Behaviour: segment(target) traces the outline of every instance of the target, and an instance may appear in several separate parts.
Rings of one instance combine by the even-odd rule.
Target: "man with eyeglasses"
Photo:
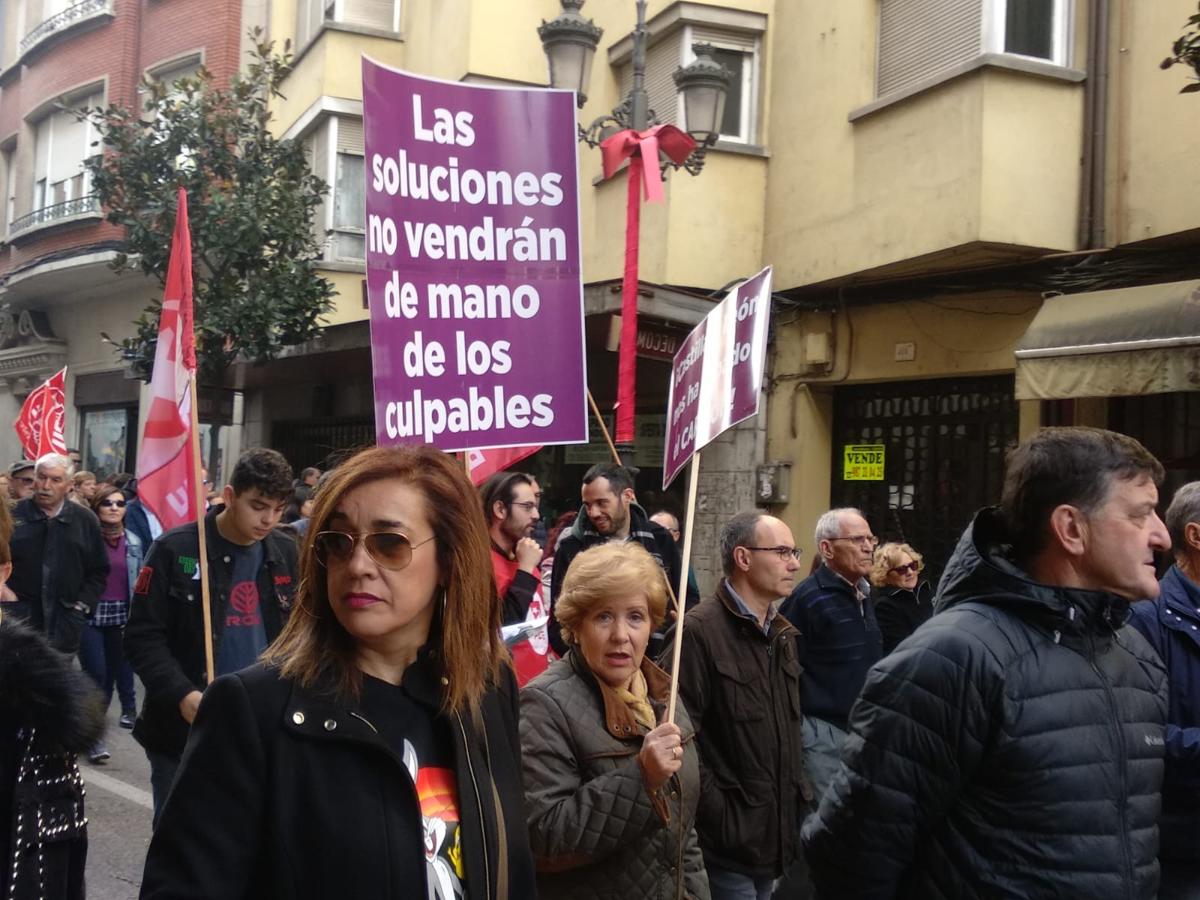
[[[776,518],[754,511],[737,514],[721,529],[720,548],[724,577],[713,596],[702,601],[686,615],[679,678],[680,698],[697,726],[701,784],[695,823],[713,900],[768,900],[778,880],[799,855],[799,824],[811,798],[800,735],[799,664],[795,630],[778,612],[779,604],[795,584],[799,553],[788,525]]]
[[[867,574],[871,571],[877,540],[862,512],[852,508],[837,508],[824,513],[817,522],[814,537],[822,564],[797,586],[781,607],[781,612],[796,628],[804,671],[801,680],[801,704],[804,710],[803,735],[807,766],[818,799],[824,793],[838,765],[851,708],[864,683],[869,668],[882,657],[882,635],[875,616]]]
[[[543,547],[532,537],[539,521],[540,486],[531,475],[518,472],[500,472],[490,477],[480,488],[483,510],[491,541],[491,556],[499,600],[502,605],[502,623],[509,640],[518,684],[522,686],[545,669],[556,656],[550,653],[548,630],[545,622],[536,628],[523,629],[511,627],[546,619],[548,612],[544,599],[540,573]]]
[[[242,454],[223,493],[224,504],[211,509],[205,517],[215,668],[217,676],[247,668],[280,632],[292,603],[298,571],[297,546],[292,538],[275,530],[292,490],[292,469],[283,456],[272,449],[252,449]],[[124,641],[125,652],[148,694],[133,731],[150,761],[155,823],[171,785],[206,683],[200,572],[198,524],[192,522],[167,531],[151,546],[136,584]]]

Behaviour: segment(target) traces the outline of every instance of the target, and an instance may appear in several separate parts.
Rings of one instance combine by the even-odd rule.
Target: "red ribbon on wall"
[[[622,320],[618,368],[618,384],[614,443],[631,444],[634,438],[635,410],[638,266],[640,207],[643,190],[648,203],[664,200],[659,158],[660,151],[676,164],[682,164],[696,147],[696,141],[678,128],[670,124],[656,126],[644,131],[623,130],[600,142],[604,177],[609,179],[626,159],[630,161],[627,186],[626,242],[622,294]]]

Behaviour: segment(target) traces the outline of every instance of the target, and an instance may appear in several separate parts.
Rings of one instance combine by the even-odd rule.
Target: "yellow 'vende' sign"
[[[885,457],[885,444],[865,444],[863,445],[844,445],[843,470],[843,481],[884,481]]]

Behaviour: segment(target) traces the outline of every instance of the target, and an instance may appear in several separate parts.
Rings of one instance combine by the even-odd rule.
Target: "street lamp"
[[[698,146],[683,165],[663,159],[663,167],[683,168],[695,176],[702,169],[705,153],[719,138],[726,97],[731,77],[728,70],[714,59],[712,44],[698,43],[691,46],[697,58],[689,65],[678,67],[672,75],[683,101],[687,130]],[[593,61],[603,30],[578,12],[586,0],[560,0],[562,12],[552,20],[539,26],[538,33],[548,60],[551,87],[575,91],[579,108],[585,105]],[[645,23],[646,0],[636,0],[637,19],[633,37],[633,83],[630,91],[612,111],[596,119],[586,127],[579,125],[579,139],[594,148],[613,131],[628,129],[640,132],[658,123],[644,87],[647,35]]]
[[[634,387],[636,367],[637,267],[641,188],[639,174],[647,164],[655,166],[655,180],[669,168],[683,169],[696,176],[702,169],[707,149],[718,141],[731,74],[714,58],[711,44],[693,44],[696,60],[672,74],[682,98],[687,132],[696,146],[688,152],[691,142],[675,131],[676,145],[683,144],[679,152],[659,146],[656,132],[673,130],[669,125],[660,129],[645,88],[647,38],[646,21],[646,0],[636,0],[636,25],[633,33],[631,90],[612,111],[595,119],[586,128],[577,124],[578,138],[593,148],[618,135],[630,144],[645,139],[648,147],[658,147],[657,158],[648,162],[635,153],[631,158],[627,205],[625,262],[622,293],[622,325],[619,352],[617,448],[626,466],[632,460]],[[586,0],[560,0],[562,12],[551,21],[543,21],[537,31],[548,60],[551,87],[575,91],[578,107],[584,106],[594,56],[604,31],[579,13]],[[661,185],[656,183],[653,188],[661,195]],[[656,196],[647,187],[648,197]]]

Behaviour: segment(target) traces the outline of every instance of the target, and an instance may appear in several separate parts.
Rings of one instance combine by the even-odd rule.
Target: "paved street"
[[[151,832],[151,799],[148,761],[129,731],[118,727],[119,705],[114,699],[109,712],[109,724],[106,739],[112,758],[104,766],[96,766],[81,757],[80,768],[85,781],[89,844],[87,874],[88,900],[132,900],[137,897],[145,855]],[[139,704],[143,695],[140,683],[138,689]]]

